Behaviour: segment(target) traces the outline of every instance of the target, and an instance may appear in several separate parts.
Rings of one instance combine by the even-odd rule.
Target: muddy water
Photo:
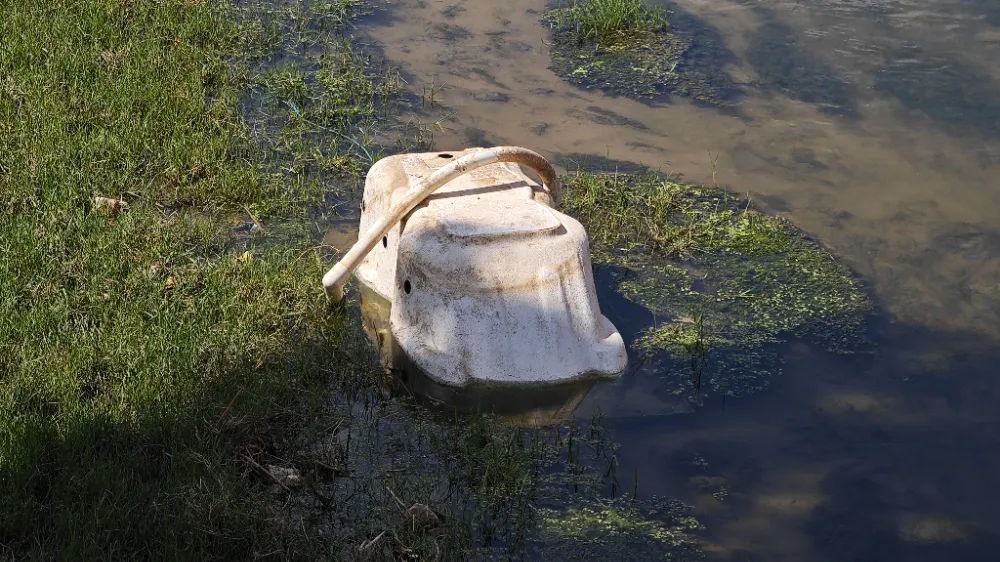
[[[568,85],[548,70],[547,33],[538,20],[545,8],[541,0],[510,0],[502,3],[453,0],[402,0],[370,31],[405,76],[413,93],[441,106],[427,121],[440,120],[433,140],[436,149],[458,149],[473,145],[516,144],[534,148],[567,169],[583,159],[638,162],[698,183],[725,185],[745,193],[824,241],[865,279],[881,305],[881,350],[877,358],[832,358],[800,345],[788,348],[784,376],[761,394],[724,403],[714,398],[696,409],[655,395],[655,371],[594,391],[579,411],[583,417],[601,407],[622,444],[619,473],[637,476],[641,492],[678,497],[693,504],[705,526],[711,560],[996,560],[1000,556],[1000,323],[1000,10],[990,0],[836,1],[682,1],[675,7],[716,37],[728,53],[726,69],[745,91],[734,111],[698,107],[680,98],[646,104]],[[611,294],[601,304],[619,327],[647,321]]]

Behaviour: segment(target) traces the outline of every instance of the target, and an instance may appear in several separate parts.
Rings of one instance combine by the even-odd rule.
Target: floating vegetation
[[[799,45],[792,29],[785,24],[772,21],[764,24],[752,35],[746,57],[757,73],[762,86],[777,90],[796,100],[817,105],[823,113],[848,116],[856,114],[856,108],[850,87],[836,73],[830,66],[806,51]]]
[[[720,67],[719,61],[709,57],[697,56],[711,41],[706,34],[679,29],[668,22],[668,9],[648,6],[640,0],[572,0],[569,6],[553,9],[543,16],[543,22],[550,27],[552,34],[551,67],[556,74],[574,84],[632,98],[650,99],[665,95],[680,95],[711,105],[724,105],[733,91],[733,82]]]
[[[546,560],[660,560],[691,561],[703,559],[704,555],[700,544],[691,533],[703,529],[702,525],[690,515],[691,508],[675,500],[652,499],[638,503],[627,498],[595,502],[559,511],[547,509],[540,510],[542,535],[553,545],[543,553]]]
[[[865,322],[872,305],[849,269],[786,220],[757,212],[751,204],[721,189],[693,186],[666,180],[656,174],[591,174],[579,172],[565,179],[564,209],[581,220],[590,232],[594,263],[614,264],[626,269],[618,284],[623,295],[661,316],[663,322],[648,329],[634,343],[640,348],[666,358],[665,372],[677,395],[700,390],[704,380],[712,390],[730,395],[744,395],[763,388],[781,370],[777,344],[798,337],[836,353],[854,353],[866,343]]]

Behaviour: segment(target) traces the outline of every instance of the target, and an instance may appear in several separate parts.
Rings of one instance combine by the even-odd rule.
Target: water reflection
[[[994,26],[1000,27],[1000,4],[994,0],[966,0],[968,7],[976,16],[981,17],[987,22]]]
[[[919,561],[960,560],[965,562],[995,560],[1000,547],[1000,536],[977,526],[967,524],[951,516],[934,511],[927,512],[925,507],[911,500],[899,505],[900,498],[893,497],[885,480],[892,468],[885,466],[876,468],[848,467],[838,469],[821,479],[820,486],[827,496],[810,514],[805,529],[819,551],[834,559],[847,562],[875,560],[896,560]]]
[[[530,388],[472,384],[463,388],[444,385],[434,381],[407,357],[394,338],[389,323],[391,304],[381,296],[361,283],[357,283],[365,332],[378,349],[381,363],[392,376],[388,385],[396,391],[411,395],[419,401],[432,408],[461,413],[488,413],[496,415],[512,425],[527,427],[540,427],[557,424],[569,418],[594,386],[595,380]]]
[[[428,82],[446,86],[437,99],[448,116],[434,140],[439,147],[459,147],[486,142],[532,146],[569,170],[588,160],[594,168],[628,168],[634,161],[705,185],[716,181],[764,202],[828,244],[869,282],[884,311],[881,355],[859,359],[838,358],[795,343],[781,349],[785,372],[765,391],[746,399],[706,399],[700,408],[663,392],[655,366],[630,359],[636,369],[612,384],[595,386],[573,414],[582,418],[603,410],[619,443],[620,474],[637,474],[640,493],[682,497],[706,524],[707,555],[714,560],[993,560],[1000,547],[1000,425],[997,412],[1000,329],[1000,192],[996,189],[1000,163],[1000,4],[992,0],[806,1],[680,1],[680,7],[715,30],[733,57],[720,66],[746,88],[737,118],[680,101],[655,107],[571,87],[548,71],[547,31],[538,24],[539,4],[532,0],[511,0],[503,4],[465,2],[448,20],[469,32],[448,44],[425,33],[449,2],[404,0],[390,25],[377,29],[388,57],[410,73],[417,91]],[[601,294],[601,305],[628,341],[654,317],[611,292]],[[497,90],[502,83],[508,102],[490,102],[474,92]]]

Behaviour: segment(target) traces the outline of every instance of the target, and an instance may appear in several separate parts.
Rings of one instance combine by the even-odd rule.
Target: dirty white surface
[[[535,196],[540,187],[514,164],[493,164],[469,172],[439,189],[400,223],[370,252],[356,272],[357,279],[391,302],[390,324],[393,336],[412,361],[429,376],[443,384],[463,386],[473,383],[524,385],[548,384],[582,379],[615,377],[626,368],[627,352],[618,330],[601,314],[594,284],[586,232],[576,220],[555,210]],[[366,182],[360,228],[363,232],[409,189],[441,167],[475,149],[460,152],[396,155],[381,160],[371,168]]]

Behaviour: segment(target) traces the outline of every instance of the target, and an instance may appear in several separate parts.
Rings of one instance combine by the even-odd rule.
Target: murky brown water
[[[727,69],[748,91],[734,114],[681,101],[651,105],[573,87],[548,70],[547,32],[540,23],[542,1],[403,0],[393,5],[389,20],[371,31],[417,95],[432,89],[445,117],[433,141],[438,150],[501,143],[528,146],[561,163],[579,155],[642,163],[699,183],[726,185],[746,193],[826,242],[869,283],[884,312],[882,353],[874,359],[834,359],[801,346],[789,349],[784,376],[760,395],[692,409],[655,395],[655,373],[594,390],[578,413],[584,417],[599,407],[608,412],[621,448],[619,474],[637,475],[641,492],[678,497],[695,505],[706,527],[712,560],[994,560],[1000,557],[1000,399],[997,362],[1000,337],[1000,9],[990,1],[681,1],[678,7],[717,32],[734,57]],[[629,313],[601,303],[616,324]]]

